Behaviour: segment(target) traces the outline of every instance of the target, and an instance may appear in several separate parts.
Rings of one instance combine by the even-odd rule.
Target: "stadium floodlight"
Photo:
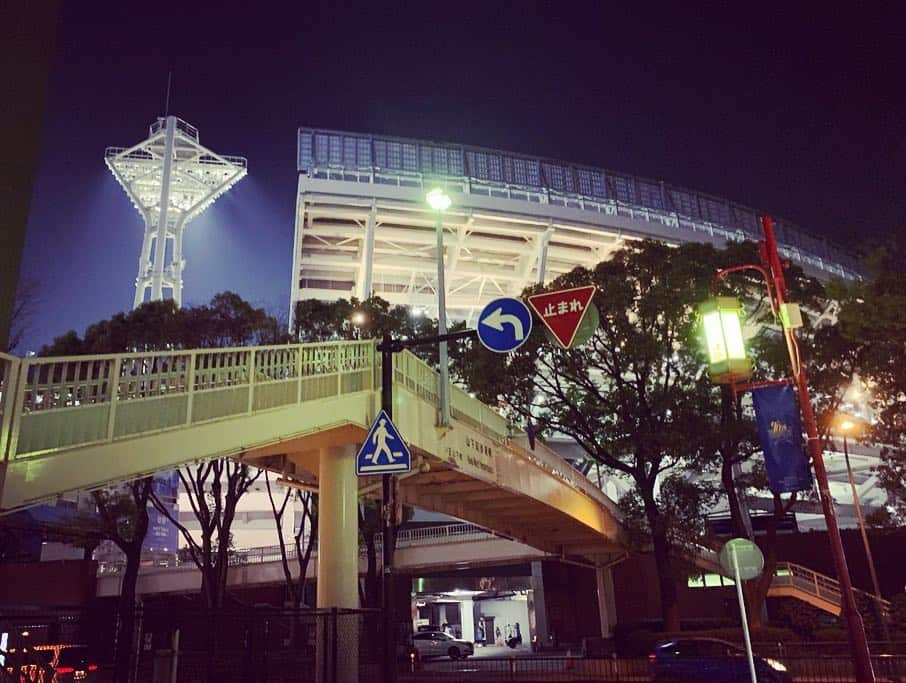
[[[709,373],[713,383],[731,383],[746,379],[752,375],[752,364],[747,355],[743,339],[741,320],[741,306],[735,297],[717,297],[702,303],[700,310],[708,355]]]

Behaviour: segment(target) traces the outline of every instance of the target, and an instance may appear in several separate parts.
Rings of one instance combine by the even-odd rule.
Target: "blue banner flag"
[[[800,416],[796,395],[792,385],[786,384],[757,388],[752,391],[757,425],[771,491],[776,494],[812,490],[812,479],[808,455],[804,449]]]

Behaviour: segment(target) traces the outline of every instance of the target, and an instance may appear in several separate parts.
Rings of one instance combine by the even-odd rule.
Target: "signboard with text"
[[[596,288],[594,285],[543,293],[528,297],[528,303],[557,341],[563,348],[567,349],[571,348],[576,336],[577,331],[589,307]]]

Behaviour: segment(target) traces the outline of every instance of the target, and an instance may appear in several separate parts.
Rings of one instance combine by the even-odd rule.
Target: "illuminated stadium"
[[[517,294],[527,285],[549,281],[579,265],[592,267],[629,240],[654,238],[669,242],[699,241],[722,245],[728,241],[760,240],[759,211],[736,203],[662,182],[608,170],[483,148],[385,136],[301,128],[298,133],[298,180],[291,303],[310,298],[326,300],[377,295],[395,304],[410,305],[436,315],[435,213],[425,204],[425,191],[440,184],[454,199],[451,208],[443,214],[447,309],[450,318],[470,320],[487,303],[497,297]],[[821,279],[856,276],[854,259],[839,248],[780,219],[776,229],[782,255]]]

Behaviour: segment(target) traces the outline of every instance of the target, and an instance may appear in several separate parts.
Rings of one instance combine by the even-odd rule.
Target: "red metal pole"
[[[792,366],[793,375],[799,394],[799,402],[808,439],[808,444],[817,481],[838,581],[840,585],[842,609],[848,632],[848,637],[857,683],[875,683],[869,650],[862,621],[857,608],[838,525],[833,500],[830,493],[827,474],[817,431],[817,424],[810,400],[804,363],[798,353],[794,329],[784,329]],[[762,225],[765,241],[764,255],[768,261],[766,265],[772,277],[777,305],[785,303],[786,291],[781,264],[774,235],[772,219],[768,216],[762,216]]]

